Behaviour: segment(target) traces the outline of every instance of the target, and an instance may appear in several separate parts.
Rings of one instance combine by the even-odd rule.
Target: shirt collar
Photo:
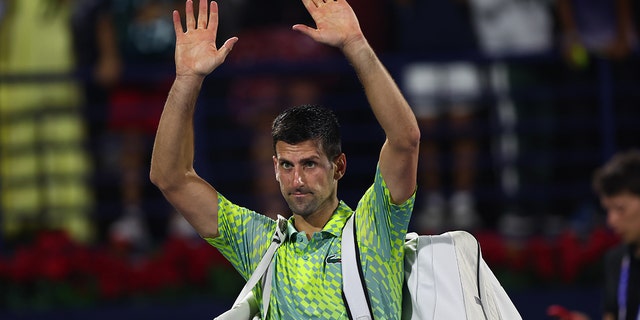
[[[343,228],[348,218],[353,214],[353,210],[347,205],[342,201],[340,201],[338,206],[331,216],[329,220],[322,229],[321,233],[332,236],[337,237],[341,236]],[[295,229],[294,224],[294,218],[293,216],[288,219],[287,234],[290,239],[295,239],[295,236],[299,231]]]

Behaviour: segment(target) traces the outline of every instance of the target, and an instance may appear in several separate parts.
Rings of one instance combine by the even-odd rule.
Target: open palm
[[[292,28],[309,36],[316,41],[322,43],[335,47],[342,48],[347,44],[363,37],[357,18],[350,6],[345,0],[303,0],[303,3],[312,17],[316,25],[315,29],[305,25],[297,24]]]
[[[219,48],[216,47],[216,41],[218,25],[218,9],[216,1],[212,1],[207,9],[207,0],[200,0],[197,21],[194,14],[193,1],[189,0],[185,4],[186,28],[186,33],[183,29],[180,16],[177,10],[173,12],[173,21],[176,37],[176,48],[175,52],[176,72],[177,76],[206,76],[221,64],[222,64],[235,43],[238,39],[234,37],[229,39]]]

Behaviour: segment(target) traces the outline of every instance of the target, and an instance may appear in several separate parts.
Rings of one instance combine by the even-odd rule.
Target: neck
[[[326,224],[330,219],[338,205],[339,205],[339,201],[336,200],[335,205],[331,207],[331,210],[326,210],[317,212],[310,215],[303,216],[294,213],[294,225],[296,229],[301,232],[305,232],[308,239],[310,239],[314,233],[319,232],[323,229]]]

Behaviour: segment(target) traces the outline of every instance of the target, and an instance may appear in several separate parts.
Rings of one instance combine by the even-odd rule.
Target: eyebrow
[[[318,155],[314,155],[312,156],[300,159],[298,162],[301,163],[312,161],[316,161],[316,162],[322,158]],[[285,158],[279,158],[278,161],[280,163],[288,162],[289,163],[294,163],[294,162]]]

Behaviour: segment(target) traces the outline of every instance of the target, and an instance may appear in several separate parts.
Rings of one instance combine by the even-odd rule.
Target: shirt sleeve
[[[221,253],[245,279],[249,278],[257,266],[270,243],[277,224],[275,220],[251,210],[234,204],[220,194],[218,194],[218,228],[220,235],[215,238],[204,238],[207,242],[218,249]]]
[[[369,188],[359,203],[355,213],[356,235],[362,268],[373,310],[374,318],[395,319],[400,319],[402,300],[402,291],[404,276],[404,242],[414,203],[415,193],[408,200],[401,204],[393,204],[389,191],[382,177],[378,166],[373,185]]]
[[[373,185],[369,188],[360,201],[356,209],[357,216],[356,223],[356,228],[364,232],[358,232],[358,240],[363,246],[380,249],[390,254],[396,255],[396,259],[403,260],[403,254],[401,250],[404,243],[415,200],[415,193],[403,203],[399,204],[394,204],[389,191],[378,166],[376,172]]]

